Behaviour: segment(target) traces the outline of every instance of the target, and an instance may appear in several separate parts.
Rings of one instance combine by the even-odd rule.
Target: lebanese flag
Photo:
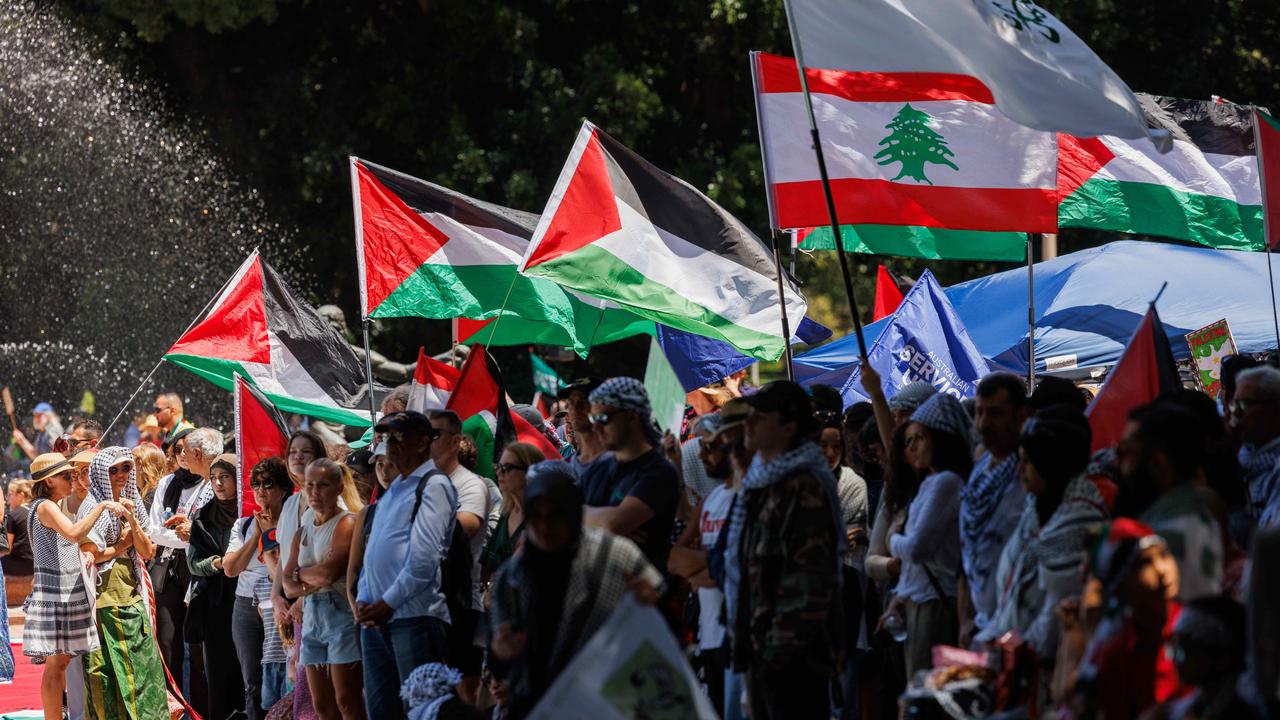
[[[454,389],[445,408],[456,413],[463,422],[464,433],[472,437],[478,448],[477,473],[493,478],[492,467],[507,444],[515,442],[529,443],[539,448],[547,459],[562,459],[559,451],[543,434],[520,416],[510,412],[500,372],[496,362],[483,345],[475,344],[462,368]]]
[[[892,315],[897,310],[903,299],[903,295],[891,273],[884,265],[878,265],[875,300],[873,308],[873,321]]]
[[[254,251],[233,275],[208,310],[164,355],[163,359],[208,380],[224,390],[232,391],[236,373],[250,380],[280,411],[297,413],[340,424],[363,427],[371,425],[364,364],[345,339],[309,305],[300,300],[277,273]],[[375,384],[375,395],[382,395],[387,389]]]
[[[460,371],[449,364],[439,361],[428,355],[423,347],[420,351],[406,409],[422,413],[445,408],[451,394],[456,387],[460,376]]]
[[[840,223],[903,226],[969,231],[1057,232],[1056,135],[1016,124],[997,108],[990,90],[974,78],[944,73],[875,73],[811,68],[805,69]],[[773,227],[805,228],[831,224],[811,140],[801,84],[794,59],[756,52],[752,54],[759,128]]]
[[[262,393],[237,372],[234,376],[233,402],[235,423],[234,431],[239,479],[240,513],[242,517],[250,515],[259,509],[249,485],[253,468],[264,459],[275,457],[286,458],[289,438],[286,422],[280,413]]]
[[[1093,440],[1092,451],[1114,446],[1121,440],[1129,411],[1153,400],[1164,391],[1181,388],[1181,382],[1168,338],[1153,304],[1130,340],[1123,354],[1086,412],[1091,427]]]
[[[1255,108],[1254,113],[1254,125],[1260,185],[1264,215],[1265,244],[1268,250],[1272,250],[1280,240],[1280,122],[1268,114]]]
[[[521,273],[547,279],[591,296],[608,300],[643,318],[688,332],[723,340],[747,355],[768,360],[778,359],[787,343],[782,331],[778,278],[771,249],[735,217],[687,183],[659,169],[590,123],[584,122],[522,261]],[[783,275],[783,300],[793,328],[805,313],[805,301],[793,279]]]

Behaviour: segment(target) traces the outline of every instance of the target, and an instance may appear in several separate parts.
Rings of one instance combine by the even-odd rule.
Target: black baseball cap
[[[597,376],[590,376],[577,379],[562,387],[557,393],[557,399],[563,400],[568,398],[571,393],[575,391],[580,390],[588,394],[604,383],[605,379]]]
[[[373,462],[373,456],[371,451],[367,449],[360,449],[349,454],[345,460],[345,464],[354,471],[363,474],[370,474],[374,471]]]
[[[401,411],[388,414],[379,420],[374,428],[375,432],[404,431],[414,431],[429,432],[433,429],[430,420],[424,413],[413,411]]]

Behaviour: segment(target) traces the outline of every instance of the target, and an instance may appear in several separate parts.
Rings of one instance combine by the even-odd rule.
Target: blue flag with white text
[[[892,398],[903,386],[918,381],[928,382],[940,390],[961,399],[975,396],[978,381],[990,371],[985,359],[976,346],[932,273],[926,270],[905,297],[895,313],[868,350],[868,362],[881,376],[887,398]],[[845,406],[866,400],[861,383],[861,367],[857,367],[840,390]]]

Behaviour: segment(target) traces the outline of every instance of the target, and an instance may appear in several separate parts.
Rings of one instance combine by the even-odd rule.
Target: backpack
[[[471,609],[473,560],[470,548],[470,539],[455,517],[445,558],[441,564],[442,593],[446,600],[451,620],[455,621]],[[426,484],[432,476],[438,475],[449,481],[448,476],[435,468],[420,478],[415,491],[415,500],[410,516],[410,526],[414,522],[421,505]],[[365,548],[373,526],[373,518],[378,504],[368,506],[361,531]],[[358,586],[359,573],[356,580]]]

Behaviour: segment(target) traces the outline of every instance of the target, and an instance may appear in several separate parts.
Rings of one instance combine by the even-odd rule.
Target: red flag
[[[1254,108],[1255,141],[1260,182],[1263,197],[1264,231],[1268,250],[1272,250],[1280,240],[1280,122],[1266,113]]]
[[[492,463],[498,460],[505,445],[512,442],[525,442],[539,448],[547,459],[561,459],[559,451],[542,432],[519,415],[510,412],[499,368],[484,346],[476,343],[472,347],[446,408],[456,413],[463,422],[465,432],[475,440],[479,453],[478,470],[490,476]]]
[[[1122,436],[1129,412],[1138,406],[1151,402],[1162,392],[1182,387],[1168,338],[1153,305],[1130,340],[1122,356],[1111,372],[1101,390],[1086,411],[1093,435],[1092,450],[1115,446]]]
[[[879,265],[878,269],[875,301],[873,309],[873,321],[892,315],[900,305],[904,297],[892,275],[884,265]]]
[[[260,461],[272,457],[284,458],[287,454],[288,442],[287,426],[281,414],[259,390],[238,374],[234,374],[234,392],[235,438],[239,484],[241,516],[247,516],[259,509],[249,485],[252,470]]]

